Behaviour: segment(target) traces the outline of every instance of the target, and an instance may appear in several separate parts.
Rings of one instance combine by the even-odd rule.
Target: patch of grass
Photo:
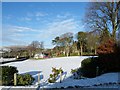
[[[81,56],[77,54],[79,53],[71,53],[70,56]]]
[[[59,55],[59,56],[56,57],[66,57],[66,55],[62,54]]]

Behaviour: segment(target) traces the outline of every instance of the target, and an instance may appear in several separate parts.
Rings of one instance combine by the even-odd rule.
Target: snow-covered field
[[[34,77],[37,78],[38,75],[37,75],[40,71],[41,76],[43,76],[43,77],[42,81],[46,81],[49,77],[49,76],[51,73],[52,67],[54,67],[58,68],[62,67],[63,70],[65,70],[63,71],[67,73],[67,77],[68,77],[72,74],[70,72],[72,68],[73,69],[77,68],[81,66],[81,61],[86,58],[88,58],[88,56],[77,56],[75,57],[65,57],[57,58],[53,58],[42,60],[29,60],[18,62],[13,62],[5,64],[4,65],[14,66],[17,67],[18,70],[20,74],[29,73]]]
[[[110,83],[110,82],[114,83],[118,83],[118,73],[111,73],[105,74],[96,78],[92,78],[90,79],[88,78],[84,79],[76,80],[72,78],[71,77],[71,69],[75,69],[81,66],[81,61],[84,60],[84,59],[90,57],[88,56],[75,56],[73,57],[65,57],[57,58],[53,58],[42,60],[29,60],[18,62],[13,62],[5,64],[3,65],[8,65],[17,67],[18,70],[20,74],[28,73],[32,75],[36,80],[35,79],[34,85],[38,85],[37,84],[38,73],[40,72],[40,77],[41,79],[40,84],[41,88],[57,88],[61,87],[76,86],[92,86],[92,87],[96,85],[98,85],[100,88],[100,84]],[[62,68],[64,72],[64,76],[63,74],[64,79],[61,84],[60,82],[59,84],[59,79],[58,82],[52,84],[47,82],[47,80],[49,77],[49,76],[52,72],[51,73],[52,67],[54,67],[58,68],[62,67]],[[119,86],[115,84],[115,87],[117,87]],[[66,73],[66,77],[64,77],[65,75]],[[111,85],[113,85],[112,83]]]

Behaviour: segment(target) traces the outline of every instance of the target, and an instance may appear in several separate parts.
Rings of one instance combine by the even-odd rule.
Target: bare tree
[[[119,30],[120,26],[119,28],[120,22],[120,1],[118,2],[95,2],[91,3],[88,10],[87,10],[85,18],[86,18],[85,21],[87,23],[86,25],[90,27],[90,29],[94,30],[98,30],[102,31],[105,30],[109,31],[110,36],[114,39],[116,39],[116,31]]]
[[[29,44],[27,48],[29,53],[30,58],[32,55],[33,57],[35,53],[43,52],[42,51],[43,48],[44,50],[44,43],[42,42],[36,41],[32,41],[31,44]]]

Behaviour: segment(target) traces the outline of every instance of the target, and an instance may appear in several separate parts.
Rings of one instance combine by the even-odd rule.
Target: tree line
[[[91,52],[91,54],[96,55],[96,49],[98,45],[100,42],[99,37],[100,39],[100,36],[94,33],[97,33],[95,32],[83,32],[81,31],[76,34],[78,35],[75,35],[75,36],[77,40],[74,40],[73,35],[73,33],[69,32],[56,37],[52,40],[53,45],[55,45],[55,47],[53,49],[54,52],[53,53],[57,54],[55,55],[63,54],[64,56],[77,55],[87,55],[84,53],[88,53],[88,56]]]
[[[99,45],[106,42],[110,39],[113,39],[116,43],[120,38],[120,5],[120,1],[118,2],[95,2],[89,3],[88,8],[87,8],[83,22],[85,25],[85,29],[90,32],[78,32],[76,37],[77,41],[74,41],[73,38],[73,34],[71,33],[66,33],[57,37],[53,40],[52,41],[53,45],[57,45],[56,46],[57,49],[61,47],[64,47],[62,48],[63,50],[61,51],[62,50],[58,50],[59,53],[59,51],[64,52],[65,53],[67,57],[70,53],[75,51],[78,52],[78,55],[83,55],[83,52],[87,52],[92,51],[90,52],[94,51],[94,54],[96,54],[96,50]]]
[[[51,49],[45,51],[51,53],[51,56],[61,56],[80,55],[92,55],[90,54],[96,55],[97,53],[96,51],[100,44],[102,44],[106,42],[110,39],[112,39],[116,42],[120,41],[120,1],[118,2],[93,2],[89,3],[88,7],[86,10],[85,16],[83,22],[83,23],[85,26],[86,31],[82,31],[78,32],[76,36],[72,35],[74,34],[71,32],[65,33],[61,35],[56,37],[52,40],[52,44],[56,46],[55,47]],[[44,48],[43,42],[35,41],[32,42],[32,43],[25,47],[9,47],[11,53],[7,52],[8,54],[13,53],[12,57],[13,56],[20,55],[22,52],[22,55],[31,57],[36,53],[42,52]],[[76,39],[77,40],[74,40],[74,36]]]
[[[13,58],[11,57],[16,58],[29,58],[33,57],[36,53],[39,53],[43,51],[44,47],[44,43],[42,42],[36,41],[32,41],[29,45],[25,46],[10,46],[5,48],[8,50],[0,50],[4,52],[2,55],[2,57],[9,58]]]

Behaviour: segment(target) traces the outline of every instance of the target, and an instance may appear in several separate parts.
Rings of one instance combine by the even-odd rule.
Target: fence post
[[[40,85],[40,72],[38,72],[38,85]]]
[[[14,86],[18,85],[17,84],[17,75],[18,74],[14,73]]]
[[[60,71],[60,83],[62,83],[62,71]]]

